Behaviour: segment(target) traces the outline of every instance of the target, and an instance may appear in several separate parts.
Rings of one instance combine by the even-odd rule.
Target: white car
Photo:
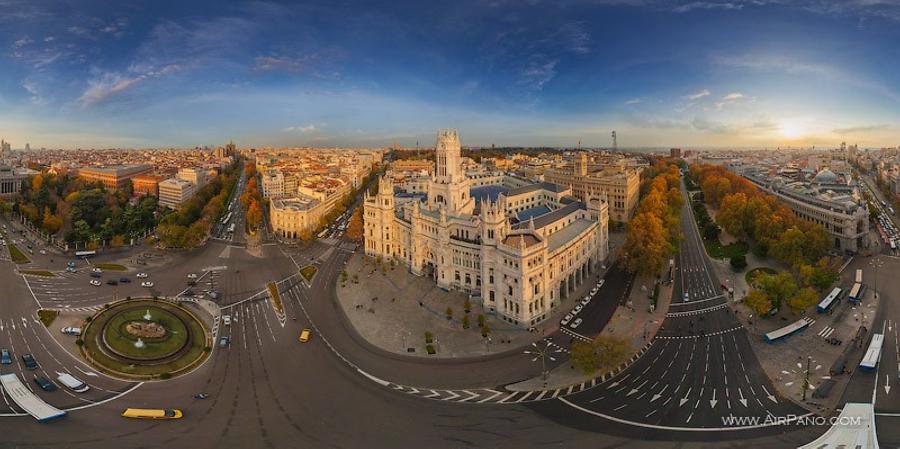
[[[223,324],[226,326],[230,326],[231,322],[231,318],[230,315],[223,315],[222,318]]]
[[[583,308],[584,306],[581,304],[576,304],[576,305],[573,309],[573,313],[576,314],[580,312]]]
[[[686,292],[685,292],[683,297],[683,301],[686,302],[687,302],[691,299],[689,299],[689,294]]]
[[[196,279],[197,277],[198,276],[194,273],[189,273],[187,276],[187,278],[192,279]]]
[[[560,324],[564,326],[570,322],[572,320],[573,316],[571,313],[566,315],[565,315],[561,321],[560,320]]]
[[[77,327],[65,327],[61,329],[62,334],[77,336],[81,335],[81,329]]]
[[[574,329],[578,327],[583,321],[583,319],[581,318],[577,318],[570,324],[570,328]]]
[[[154,286],[153,282],[149,281],[145,281],[141,283],[141,285],[142,287],[151,288]]]
[[[591,298],[589,297],[585,297],[585,298],[581,300],[581,304],[585,306],[591,301]]]
[[[41,255],[45,255],[48,253],[44,250],[40,250],[39,252]]]
[[[146,273],[137,273],[135,276],[138,278],[148,278],[148,274]]]
[[[98,287],[102,285],[102,284],[99,280],[95,279],[92,279],[90,282],[90,284],[94,286],[98,286]]]
[[[95,267],[91,269],[91,272],[96,273],[102,273],[102,269]]]
[[[596,287],[592,289],[590,293],[592,295],[594,295],[599,291],[599,287]]]

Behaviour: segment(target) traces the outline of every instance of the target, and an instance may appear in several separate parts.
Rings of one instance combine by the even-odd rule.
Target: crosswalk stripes
[[[834,327],[827,326],[821,330],[817,335],[824,339],[828,339],[835,331]]]

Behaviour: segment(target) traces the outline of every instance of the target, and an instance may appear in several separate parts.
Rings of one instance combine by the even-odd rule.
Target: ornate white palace
[[[435,172],[424,194],[395,194],[392,178],[387,174],[379,180],[378,194],[365,196],[364,210],[365,252],[370,256],[396,260],[406,265],[413,274],[432,277],[440,288],[463,290],[482,302],[486,310],[515,325],[529,327],[546,320],[570,293],[594,273],[608,255],[608,205],[603,198],[590,198],[583,202],[572,197],[570,188],[547,183],[539,183],[513,188],[495,185],[473,188],[462,170],[459,138],[456,130],[440,130],[437,135]]]

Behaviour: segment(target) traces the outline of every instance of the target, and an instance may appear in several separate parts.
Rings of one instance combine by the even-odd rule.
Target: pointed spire
[[[534,217],[535,216],[532,216],[529,218],[528,229],[533,230],[535,230]]]

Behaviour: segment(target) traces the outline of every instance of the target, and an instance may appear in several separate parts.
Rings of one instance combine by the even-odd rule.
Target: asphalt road
[[[386,353],[366,343],[351,331],[334,298],[335,281],[349,253],[320,241],[300,250],[264,245],[265,257],[255,258],[239,247],[210,242],[205,248],[189,252],[151,257],[145,269],[161,294],[175,295],[185,288],[186,274],[208,266],[228,266],[217,275],[224,311],[235,319],[230,326],[219,326],[218,332],[232,337],[229,348],[215,348],[208,362],[193,373],[173,380],[135,385],[96,376],[97,387],[108,385],[111,393],[83,398],[94,400],[128,391],[114,400],[71,412],[65,419],[41,425],[29,417],[0,417],[0,447],[40,447],[97,448],[131,446],[151,448],[288,447],[392,448],[403,447],[461,448],[549,447],[580,448],[615,447],[643,448],[794,447],[809,441],[825,429],[799,430],[787,427],[740,432],[681,432],[659,427],[627,425],[619,419],[630,418],[642,424],[710,426],[730,407],[740,408],[738,394],[745,394],[749,409],[782,413],[782,401],[770,405],[757,387],[766,386],[742,330],[711,335],[732,325],[733,319],[720,309],[702,310],[717,303],[699,297],[685,305],[705,318],[667,317],[663,332],[648,352],[618,378],[623,388],[609,386],[615,379],[563,399],[524,400],[526,395],[489,397],[505,384],[538,375],[539,367],[517,348],[489,358],[456,360],[425,360]],[[42,365],[57,357],[60,366],[73,370],[84,365],[57,345],[44,327],[33,322],[26,327],[0,331],[0,348],[8,342],[24,347],[27,341]],[[15,275],[12,263],[0,260],[0,282],[5,286],[0,321],[13,324],[33,314],[38,306],[22,276]],[[169,422],[130,421],[117,415],[126,407],[176,407],[185,410],[185,419]],[[262,290],[267,281],[287,278],[280,286],[287,319],[280,320],[267,300],[238,302]],[[625,282],[607,279],[591,314],[602,317],[604,301],[619,301]],[[318,259],[319,271],[310,286],[296,281],[296,266]],[[52,404],[67,408],[76,399],[60,391],[41,395]],[[699,275],[683,282],[676,276],[676,292],[716,287],[699,283]],[[678,261],[679,273],[708,262],[686,257]],[[310,343],[298,343],[297,336],[302,328],[314,329]],[[708,335],[684,335],[686,319]],[[65,280],[69,284],[91,291],[86,282]],[[211,395],[200,401],[191,396],[201,391]],[[619,401],[628,401],[626,409],[615,410]],[[52,289],[34,296],[52,298]],[[611,397],[589,403],[604,393]],[[685,393],[690,401],[677,405]],[[466,390],[478,395],[467,400]],[[718,404],[708,404],[713,393]],[[414,388],[432,389],[433,395]],[[107,285],[92,291],[106,292]],[[692,412],[691,423],[683,423]]]

